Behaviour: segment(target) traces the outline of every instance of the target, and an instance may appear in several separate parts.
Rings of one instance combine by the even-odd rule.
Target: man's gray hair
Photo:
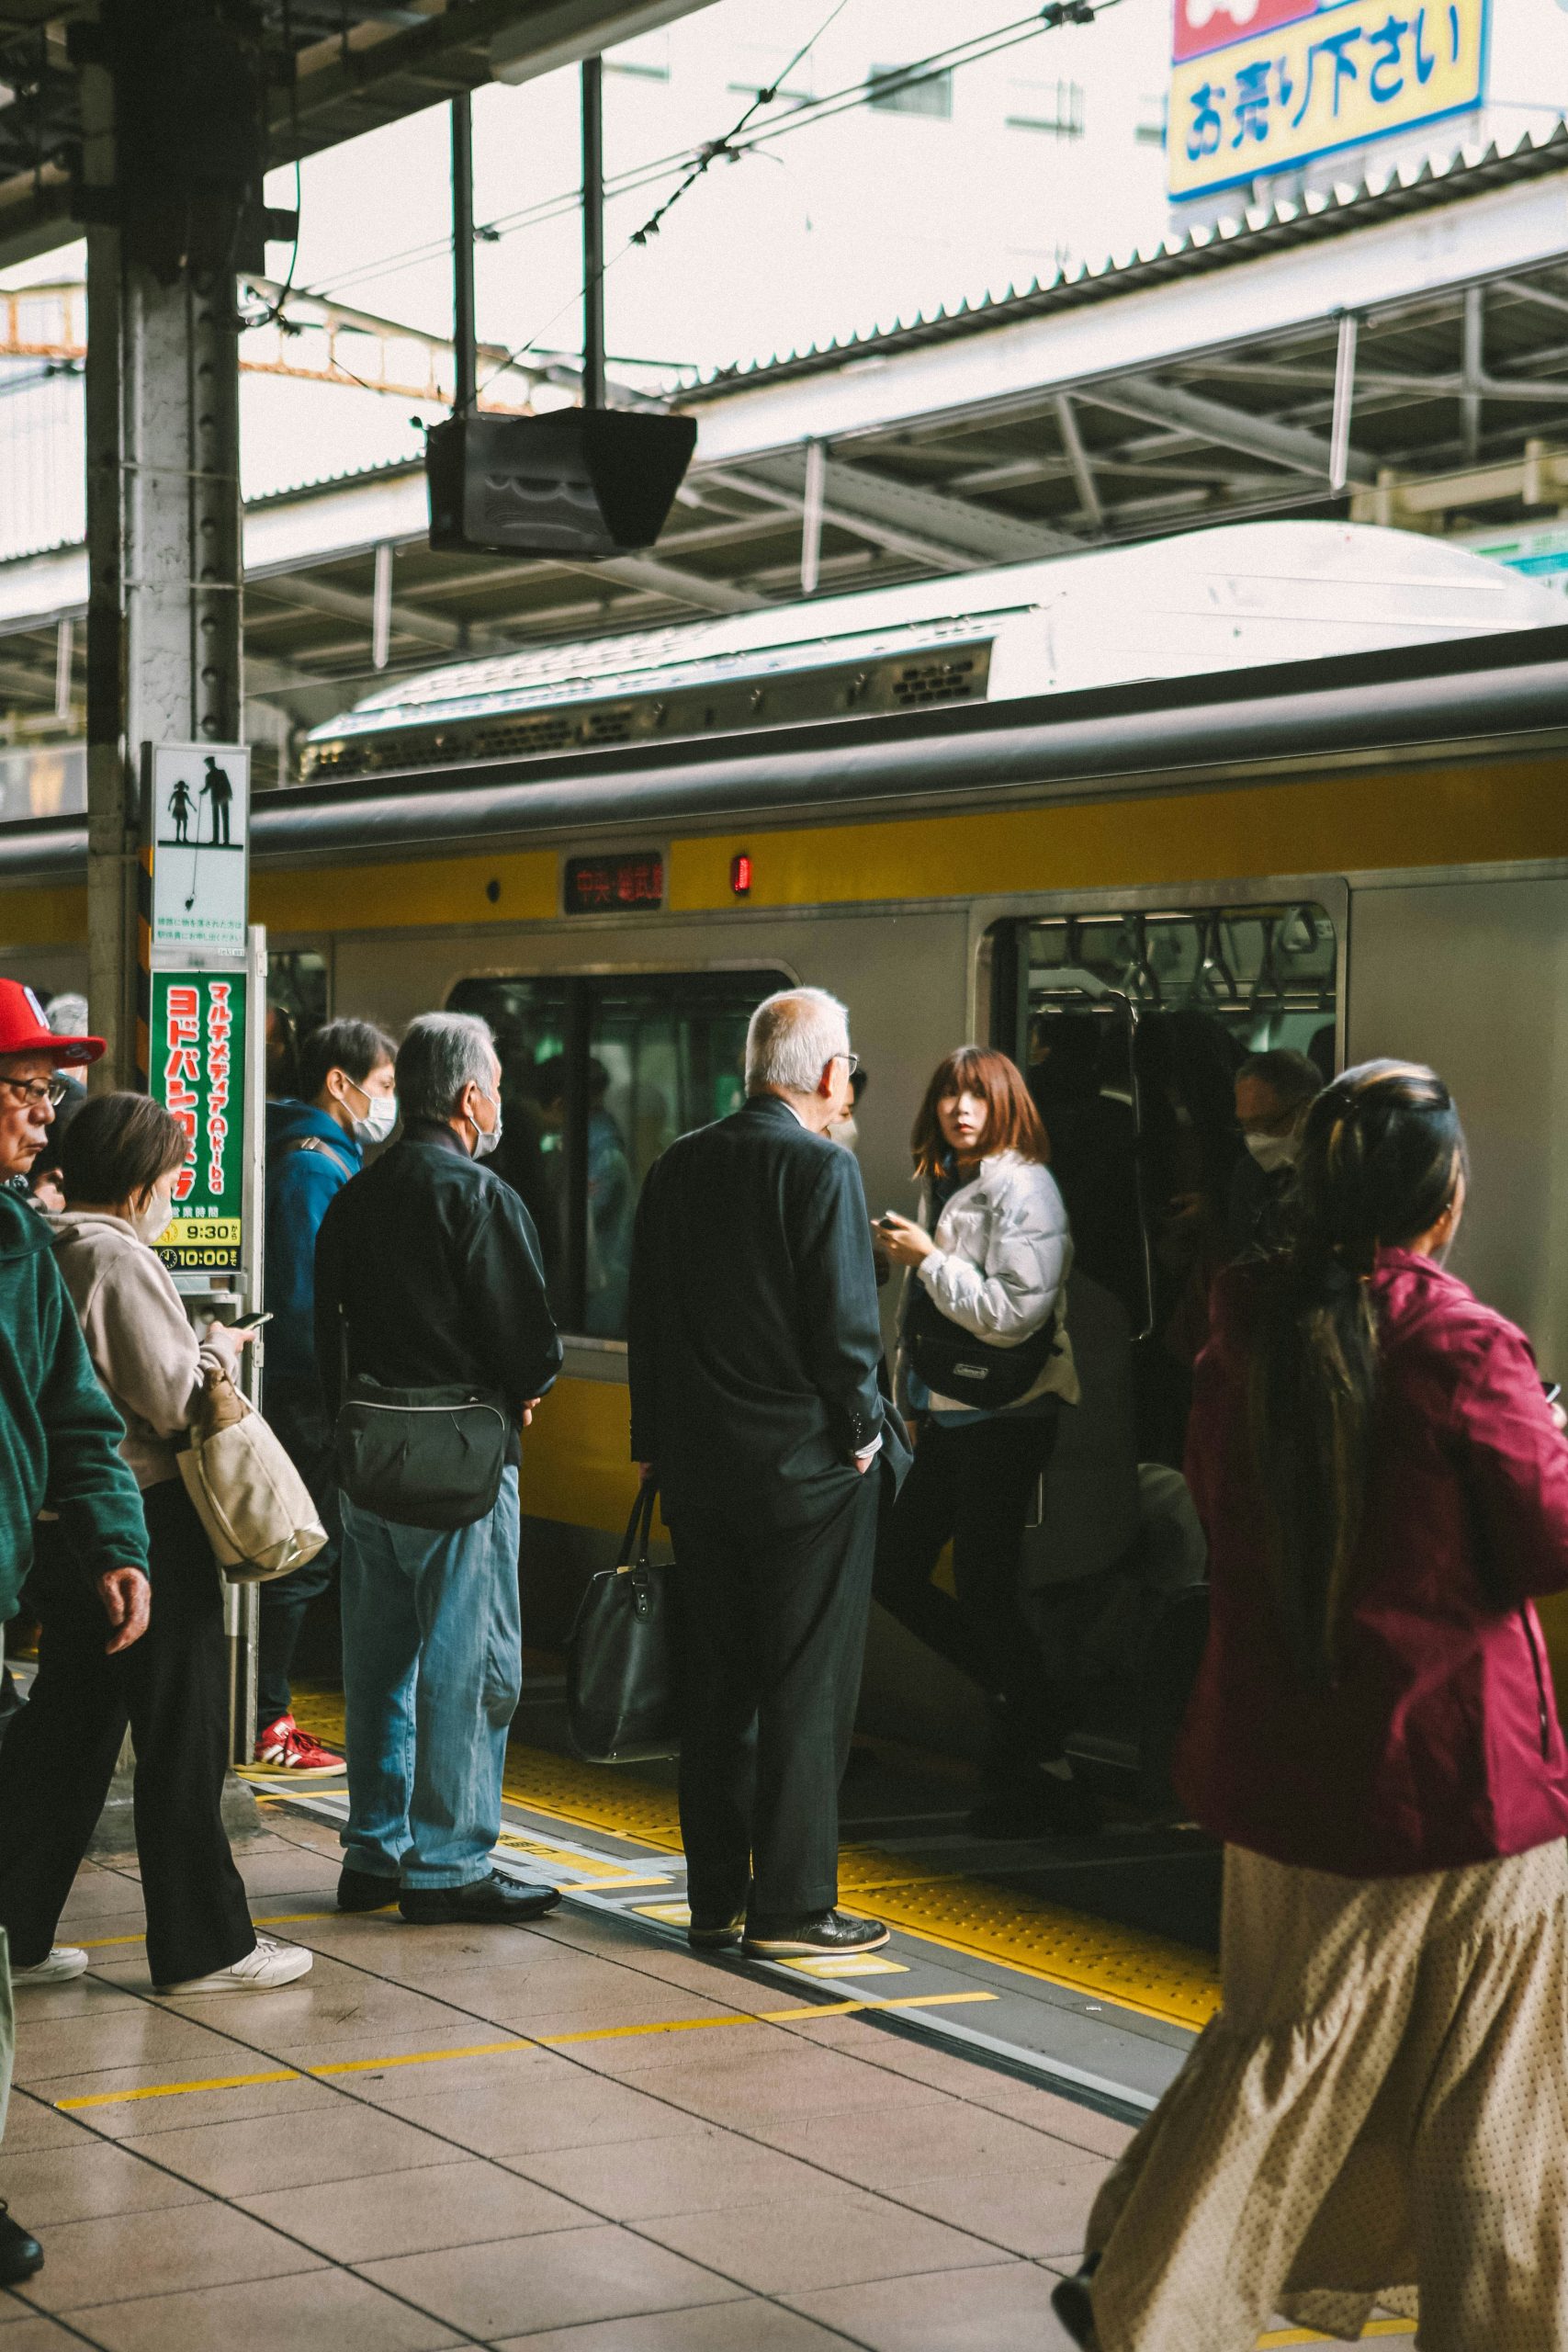
[[[1250,1054],[1237,1066],[1236,1079],[1247,1079],[1266,1086],[1289,1109],[1311,1102],[1324,1088],[1324,1078],[1316,1064],[1306,1055],[1289,1047],[1272,1047]]]
[[[396,1091],[401,1121],[447,1122],[456,1112],[464,1088],[471,1081],[488,1094],[492,1090],[492,1033],[488,1023],[477,1015],[433,1012],[413,1020],[397,1051],[395,1068]]]
[[[849,1052],[848,1012],[840,1001],[820,989],[806,988],[777,992],[758,1006],[750,1020],[744,1072],[749,1095],[774,1087],[801,1094],[815,1092],[827,1062]]]

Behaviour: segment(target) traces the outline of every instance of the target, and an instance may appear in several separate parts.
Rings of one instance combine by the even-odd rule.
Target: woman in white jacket
[[[1047,1167],[1048,1139],[1021,1073],[1004,1054],[971,1045],[947,1057],[931,1079],[911,1136],[916,1172],[927,1186],[925,1224],[889,1214],[877,1229],[891,1257],[908,1269],[898,1363],[899,1398],[919,1430],[915,1464],[883,1529],[875,1595],[908,1629],[981,1688],[993,1716],[992,1792],[972,1825],[984,1834],[1022,1834],[1043,1827],[1077,1835],[1097,1826],[1097,1811],[1065,1755],[1051,1702],[1046,1661],[1021,1602],[1021,1565],[1023,1525],[1053,1445],[1058,1410],[1079,1395],[1064,1312],[1073,1245],[1061,1196]],[[951,1539],[954,1594],[938,1590],[931,1577]]]
[[[252,1991],[293,1981],[311,1968],[311,1953],[255,1933],[220,1814],[228,1746],[228,1666],[221,1581],[209,1544],[178,1472],[175,1451],[198,1407],[209,1366],[236,1364],[240,1337],[215,1324],[199,1345],[170,1273],[151,1246],[170,1221],[173,1187],[186,1158],[186,1133],[163,1106],[138,1093],[93,1097],[75,1114],[60,1151],[67,1209],[50,1217],[55,1251],[97,1375],[126,1426],[120,1451],[138,1480],[148,1531],[152,1605],[148,1631],[130,1649],[107,1656],[97,1595],[58,1541],[28,1581],[43,1626],[33,1692],[0,1746],[0,1914],[22,1982],[65,1982],[89,1965],[85,1950],[52,1944],[53,1931],[102,1808],[128,1723],[135,1747],[134,1814],[151,1977],[160,1992]]]

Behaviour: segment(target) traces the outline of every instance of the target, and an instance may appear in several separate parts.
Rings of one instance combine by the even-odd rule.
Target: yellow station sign
[[[1340,6],[1312,6],[1310,0],[1179,0],[1168,128],[1169,189],[1174,200],[1201,196],[1475,107],[1484,94],[1489,0],[1347,0]],[[1186,54],[1200,17],[1210,30],[1201,54]],[[1235,38],[1261,17],[1269,28]]]

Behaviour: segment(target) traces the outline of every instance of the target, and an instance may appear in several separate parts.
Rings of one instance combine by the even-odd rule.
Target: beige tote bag
[[[270,1581],[287,1575],[314,1557],[329,1541],[309,1489],[276,1433],[218,1367],[208,1371],[203,1411],[192,1428],[190,1445],[177,1456],[183,1481],[226,1578],[236,1583]]]

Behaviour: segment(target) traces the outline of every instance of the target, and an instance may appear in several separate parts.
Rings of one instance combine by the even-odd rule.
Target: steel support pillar
[[[237,320],[232,277],[164,286],[145,266],[125,261],[118,230],[101,226],[88,231],[89,349],[86,365],[87,530],[90,578],[87,633],[89,998],[94,1020],[110,1048],[94,1074],[97,1087],[136,1085],[146,1054],[138,1050],[137,863],[140,840],[140,758],[144,742],[238,741],[243,712]],[[83,73],[85,109],[90,91],[107,111],[109,76],[94,67]]]

